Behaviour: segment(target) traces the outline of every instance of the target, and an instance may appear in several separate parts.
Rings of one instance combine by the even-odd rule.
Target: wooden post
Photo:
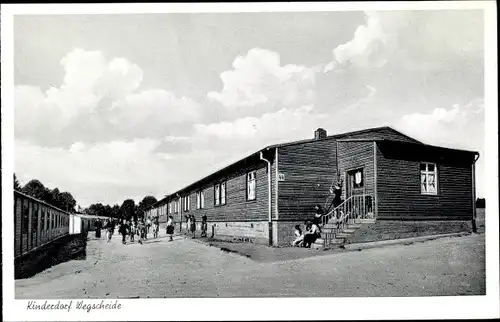
[[[478,160],[474,160],[472,164],[472,208],[473,212],[472,224],[472,229],[473,233],[477,233],[476,218],[477,213],[476,212],[476,205],[475,178],[475,162]]]
[[[373,207],[374,217],[377,218],[378,216],[378,202],[377,183],[377,152],[376,154],[377,146],[375,140],[373,143],[373,153],[374,173],[374,190]]]

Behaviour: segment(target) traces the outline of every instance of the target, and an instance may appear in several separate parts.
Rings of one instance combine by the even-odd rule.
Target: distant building
[[[400,238],[412,235],[462,231],[468,228],[475,212],[474,164],[480,154],[476,152],[427,145],[387,126],[328,136],[324,129],[316,130],[312,139],[268,146],[161,199],[146,212],[152,215],[159,215],[161,223],[166,221],[166,215],[172,215],[179,231],[180,222],[185,223],[186,215],[194,215],[199,223],[203,215],[207,215],[209,227],[214,226],[214,232],[217,237],[248,239],[253,242],[276,245],[288,244],[293,238],[293,227],[312,217],[315,205],[329,206],[332,186],[339,179],[343,182],[342,200],[349,202],[357,200],[355,206],[362,210],[362,215],[370,227],[361,227],[353,238],[358,241]]]

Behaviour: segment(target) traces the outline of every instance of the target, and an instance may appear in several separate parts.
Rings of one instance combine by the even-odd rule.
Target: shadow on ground
[[[15,279],[20,279],[29,278],[56,265],[73,260],[85,260],[87,256],[86,252],[87,242],[87,234],[82,234],[78,235],[67,235],[57,240],[49,245],[43,246],[39,249],[32,252],[15,260]]]

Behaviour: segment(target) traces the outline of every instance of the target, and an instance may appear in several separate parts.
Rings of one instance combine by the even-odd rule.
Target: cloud
[[[266,113],[259,117],[247,117],[238,119],[232,122],[223,122],[210,124],[206,125],[202,124],[196,124],[195,128],[198,134],[204,136],[214,136],[223,139],[233,139],[237,140],[244,139],[267,138],[274,139],[286,137],[290,134],[301,132],[301,128],[307,128],[308,124],[317,122],[321,119],[322,115],[314,113],[314,108],[311,106],[305,106],[295,109],[282,109],[276,112],[270,113]]]
[[[233,63],[233,69],[224,72],[220,75],[223,85],[222,92],[209,92],[207,95],[210,100],[218,102],[228,109],[235,111],[241,110],[248,114],[257,115],[267,111],[275,111],[284,107],[304,105],[313,101],[314,97],[315,69],[293,64],[281,66],[280,57],[278,53],[269,50],[253,48],[244,56],[238,56]]]
[[[316,128],[323,126],[326,115],[319,113],[311,106],[305,106],[295,109],[282,109],[276,112],[266,113],[259,117],[246,117],[237,119],[231,122],[223,122],[208,124],[196,124],[195,144],[200,147],[197,151],[204,147],[208,147],[216,153],[221,153],[227,151],[227,147],[231,146],[231,153],[228,157],[232,159],[246,154],[251,153],[268,145],[313,137],[313,133]]]
[[[365,11],[365,24],[357,28],[352,39],[346,43],[338,46],[333,50],[334,60],[325,67],[324,71],[328,72],[338,68],[349,66],[364,68],[380,68],[393,60],[395,66],[411,69],[438,69],[446,65],[454,65],[458,61],[465,63],[475,59],[482,59],[483,55],[482,11],[441,10],[431,11],[425,11]]]
[[[478,98],[464,104],[456,104],[447,109],[443,108],[437,108],[427,113],[414,113],[404,116],[394,124],[396,128],[411,136],[428,144],[480,152],[483,158],[480,158],[477,164],[477,190],[478,196],[483,195],[484,191],[483,185],[484,179],[484,141],[485,137],[484,130],[484,99]]]
[[[190,123],[197,120],[201,111],[199,105],[191,99],[184,97],[179,98],[169,92],[162,90],[146,90],[141,92],[128,95],[121,100],[117,101],[112,104],[112,112],[110,115],[110,122],[113,128],[124,133],[132,129],[135,136],[154,136],[162,133],[162,127],[175,124]]]
[[[44,92],[38,87],[20,85],[15,87],[15,137],[46,146],[70,146],[74,141],[89,142],[100,142],[124,139],[141,138],[163,138],[172,127],[183,129],[179,124],[196,120],[199,114],[199,105],[189,98],[177,97],[172,93],[162,89],[138,90],[144,77],[141,68],[124,58],[113,58],[108,61],[101,52],[75,49],[60,60],[64,71],[63,83],[59,88],[52,87]]]
[[[436,108],[428,113],[414,113],[403,116],[400,120],[396,122],[396,126],[420,140],[433,144],[458,147],[462,148],[475,150],[483,148],[484,140],[484,100],[479,98],[462,105],[458,104],[454,104],[451,108]]]
[[[148,139],[137,139],[132,141],[116,141],[87,145],[80,142],[75,143],[68,149],[60,147],[41,147],[26,141],[20,140],[15,140],[15,171],[24,183],[33,178],[37,178],[47,185],[57,187],[64,190],[71,191],[77,201],[86,205],[90,203],[105,201],[110,202],[122,202],[124,197],[118,187],[128,188],[132,187],[143,196],[145,191],[153,191],[157,193],[160,186],[163,190],[168,180],[167,165],[162,157],[153,153],[160,143],[158,140]],[[102,187],[114,187],[115,190],[107,190]]]
[[[161,143],[155,150],[155,152],[160,153],[164,155],[168,158],[173,154],[195,152],[193,148],[193,137],[182,137],[168,136],[163,139]]]

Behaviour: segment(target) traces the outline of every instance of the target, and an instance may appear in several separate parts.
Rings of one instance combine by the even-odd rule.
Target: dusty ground
[[[485,242],[483,233],[462,237],[445,238],[409,245],[397,245],[352,252],[330,253],[305,258],[267,262],[258,261],[184,238],[179,236],[171,243],[164,236],[156,240],[149,240],[143,245],[136,244],[122,245],[116,235],[111,243],[91,238],[88,243],[86,260],[75,260],[55,266],[31,278],[16,281],[16,298],[30,299],[43,298],[121,298],[174,297],[231,297],[312,296],[346,297],[355,296],[420,296],[485,294]]]

